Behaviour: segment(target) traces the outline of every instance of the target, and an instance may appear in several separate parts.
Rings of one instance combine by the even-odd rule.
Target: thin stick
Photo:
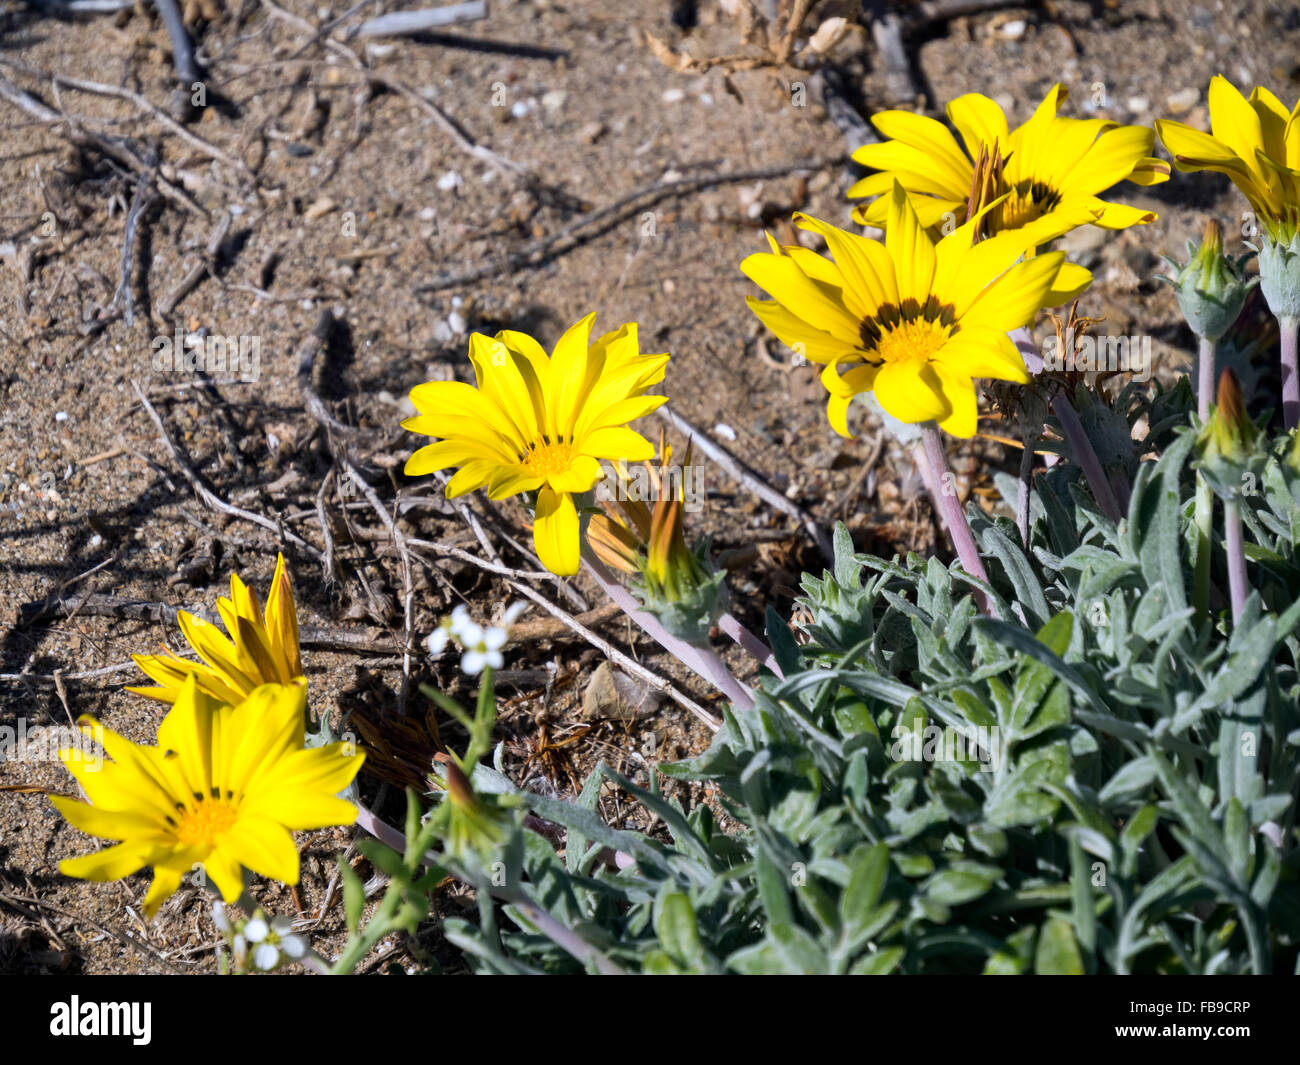
[[[52,109],[0,75],[0,99],[4,99],[44,124],[66,126],[71,140],[80,146],[93,148],[138,174],[154,169],[153,163],[141,156],[135,144],[126,138],[112,137],[87,130],[72,116]],[[159,191],[165,196],[194,213],[205,216],[209,213],[190,196],[160,174],[156,179]]]
[[[164,422],[137,382],[133,379],[132,386],[142,404],[157,428],[160,436],[172,459],[199,499],[213,509],[259,526],[275,533],[278,538],[293,544],[317,561],[323,561],[323,556],[320,551],[286,527],[259,514],[251,512],[225,502],[204,484],[179,451],[167,432]]]
[[[715,733],[720,727],[720,720],[682,693],[671,683],[634,660],[531,587],[521,582],[510,580],[509,584],[515,590],[531,600],[599,650],[625,672],[636,677],[689,711]]]
[[[414,623],[413,607],[414,589],[410,554],[404,534],[383,505],[378,496],[353,465],[346,457],[342,457],[341,462],[345,472],[365,497],[388,530],[402,561],[404,592],[404,620],[402,682],[397,705],[397,712],[400,717],[405,714],[408,697],[411,671],[411,648]]]
[[[432,9],[395,12],[375,17],[362,23],[349,33],[345,35],[345,39],[366,38],[409,35],[459,23],[478,21],[487,18],[488,10],[486,0],[469,0],[471,1]]]
[[[130,102],[140,110],[149,115],[167,130],[209,158],[217,160],[238,171],[251,181],[255,178],[245,163],[183,126],[141,94],[132,90],[112,85],[79,79],[56,73],[52,77],[56,83],[87,93],[118,98]],[[17,67],[16,64],[1,61],[5,65]],[[36,72],[26,68],[30,74]]]
[[[28,628],[55,618],[69,618],[75,616],[108,617],[164,624],[175,624],[178,608],[214,624],[223,624],[218,615],[203,607],[186,609],[159,602],[97,593],[88,593],[55,600],[34,601],[20,606],[18,627]],[[341,631],[312,626],[299,626],[299,640],[301,648],[345,653],[396,654],[400,649],[394,640],[378,641],[370,634],[351,631]],[[83,679],[114,671],[119,667],[107,667],[83,674],[63,673],[64,679]],[[34,676],[30,674],[6,674],[0,676],[9,679]]]
[[[134,300],[132,290],[132,275],[135,263],[135,245],[140,217],[152,203],[155,197],[150,188],[154,171],[148,170],[140,174],[127,217],[124,232],[119,285],[109,306],[101,316],[108,317],[114,314],[120,301],[122,305],[122,317],[128,327],[134,327]]]
[[[215,262],[220,249],[228,234],[233,221],[233,216],[229,211],[225,211],[210,233],[205,249],[205,259],[190,270],[175,287],[156,307],[161,318],[169,318],[179,303],[194,290],[206,276],[215,276]]]
[[[200,81],[202,76],[195,58],[194,49],[180,11],[175,0],[154,0],[157,9],[165,25],[172,44],[174,69],[178,80],[188,85]]]
[[[826,160],[809,160],[682,179],[650,185],[634,191],[611,204],[580,216],[557,232],[533,241],[516,250],[466,269],[443,274],[415,287],[415,293],[428,293],[471,284],[493,277],[539,265],[549,259],[579,247],[611,229],[621,221],[666,199],[685,195],[717,185],[777,178],[802,171],[819,172],[842,161],[839,157]]]
[[[824,530],[807,511],[768,484],[751,468],[732,455],[728,451],[680,414],[663,405],[657,410],[658,415],[679,431],[691,439],[694,447],[717,463],[725,473],[776,509],[800,522],[809,533],[827,561],[833,561],[834,554],[830,539]]]
[[[326,36],[320,43],[343,58],[356,68],[365,72],[369,82],[380,85],[411,100],[463,151],[495,168],[512,181],[519,181],[525,173],[524,168],[487,148],[474,142],[464,130],[442,110],[399,80],[380,75],[368,69],[356,53],[340,42]],[[281,7],[272,0],[261,0],[262,4],[273,15],[315,38],[318,32],[311,23]]]

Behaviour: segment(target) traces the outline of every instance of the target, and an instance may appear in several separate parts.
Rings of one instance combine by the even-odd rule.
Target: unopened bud
[[[1189,262],[1181,267],[1175,260],[1165,257],[1166,261],[1178,271],[1174,278],[1163,277],[1175,288],[1181,310],[1190,327],[1200,337],[1214,342],[1226,334],[1237,319],[1254,279],[1247,280],[1244,275],[1245,255],[1234,261],[1223,254],[1222,231],[1217,220],[1211,219],[1206,225],[1201,244],[1188,242]]]

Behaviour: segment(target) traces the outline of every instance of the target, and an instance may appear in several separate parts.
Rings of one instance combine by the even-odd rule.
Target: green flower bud
[[[1223,254],[1222,233],[1218,221],[1212,219],[1206,223],[1203,239],[1199,246],[1188,241],[1189,262],[1183,267],[1166,255],[1165,260],[1178,271],[1174,278],[1161,277],[1175,288],[1181,310],[1189,326],[1198,337],[1216,341],[1229,331],[1239,315],[1249,290],[1256,281],[1244,278],[1244,264],[1250,255],[1243,256],[1234,261]]]
[[[1261,234],[1260,248],[1258,258],[1261,289],[1272,313],[1280,319],[1300,320],[1300,233],[1282,234],[1277,241],[1266,232]]]
[[[728,594],[725,582],[726,570],[720,570],[709,561],[709,543],[707,538],[692,549],[673,551],[663,566],[656,566],[652,557],[645,562],[633,584],[645,610],[655,616],[670,634],[693,645],[707,645],[709,631],[718,621],[728,606]]]
[[[1219,379],[1218,403],[1198,433],[1199,468],[1215,493],[1228,502],[1236,502],[1241,498],[1243,485],[1259,482],[1268,456],[1260,445],[1260,431],[1246,411],[1240,384],[1232,370],[1225,370]]]

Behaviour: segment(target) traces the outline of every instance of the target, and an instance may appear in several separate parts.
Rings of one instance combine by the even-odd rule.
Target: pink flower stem
[[[940,514],[952,540],[962,566],[968,574],[986,583],[989,579],[965,514],[961,506],[945,456],[937,425],[933,422],[922,423],[922,441],[928,472],[926,479],[936,509]],[[993,615],[992,604],[984,593],[977,589],[975,593],[981,608],[986,614]]]
[[[1197,367],[1197,408],[1199,420],[1203,423],[1208,420],[1212,401],[1215,393],[1216,383],[1215,371],[1216,367],[1216,342],[1201,336],[1199,340]]]
[[[1123,514],[1113,488],[1084,429],[1077,412],[1063,390],[1052,399],[1052,409],[1061,425],[1073,458],[1083,472],[1097,502],[1106,516],[1117,525]]]
[[[1199,615],[1205,615],[1209,608],[1211,577],[1211,556],[1213,540],[1213,492],[1206,478],[1198,470],[1196,484],[1194,520],[1197,529],[1194,577],[1194,604]],[[1199,340],[1197,370],[1197,417],[1203,424],[1208,420],[1216,385],[1215,373],[1216,342],[1201,336]]]
[[[758,636],[746,627],[728,611],[719,620],[719,628],[739,646],[758,662],[769,669],[778,677],[784,679],[783,674],[770,647]]]
[[[1242,535],[1242,522],[1239,502],[1224,502],[1225,517],[1226,549],[1229,576],[1230,596],[1234,625],[1239,624],[1249,593],[1249,589]]]
[[[1283,417],[1285,428],[1289,431],[1300,426],[1300,366],[1298,366],[1298,329],[1300,321],[1293,317],[1279,317]]]
[[[586,570],[619,608],[644,631],[685,665],[728,697],[736,708],[743,711],[753,708],[752,692],[732,675],[727,667],[711,648],[695,646],[669,633],[656,617],[643,609],[632,594],[610,574],[604,565],[584,542],[582,549],[583,564]]]

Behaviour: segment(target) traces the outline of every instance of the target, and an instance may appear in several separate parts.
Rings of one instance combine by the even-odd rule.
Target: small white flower
[[[298,960],[305,956],[308,947],[304,938],[295,934],[283,936],[280,945],[282,951],[289,959]]]
[[[270,943],[260,943],[257,948],[254,955],[254,964],[263,971],[269,971],[275,967],[279,959],[279,952],[276,946]]]
[[[467,607],[463,604],[458,604],[453,610],[448,624],[452,635],[459,637],[463,628],[467,625],[472,624]]]
[[[464,647],[471,648],[477,647],[483,642],[483,629],[476,623],[469,621],[462,625],[457,635],[459,640]]]
[[[267,936],[270,930],[266,921],[259,917],[253,917],[245,924],[244,935],[249,943],[261,943]]]
[[[450,632],[448,627],[439,627],[430,634],[427,642],[429,653],[435,657],[440,656],[445,650],[450,638]]]
[[[472,676],[480,674],[486,664],[486,656],[477,650],[469,650],[462,657],[461,665],[462,671],[468,675]]]

